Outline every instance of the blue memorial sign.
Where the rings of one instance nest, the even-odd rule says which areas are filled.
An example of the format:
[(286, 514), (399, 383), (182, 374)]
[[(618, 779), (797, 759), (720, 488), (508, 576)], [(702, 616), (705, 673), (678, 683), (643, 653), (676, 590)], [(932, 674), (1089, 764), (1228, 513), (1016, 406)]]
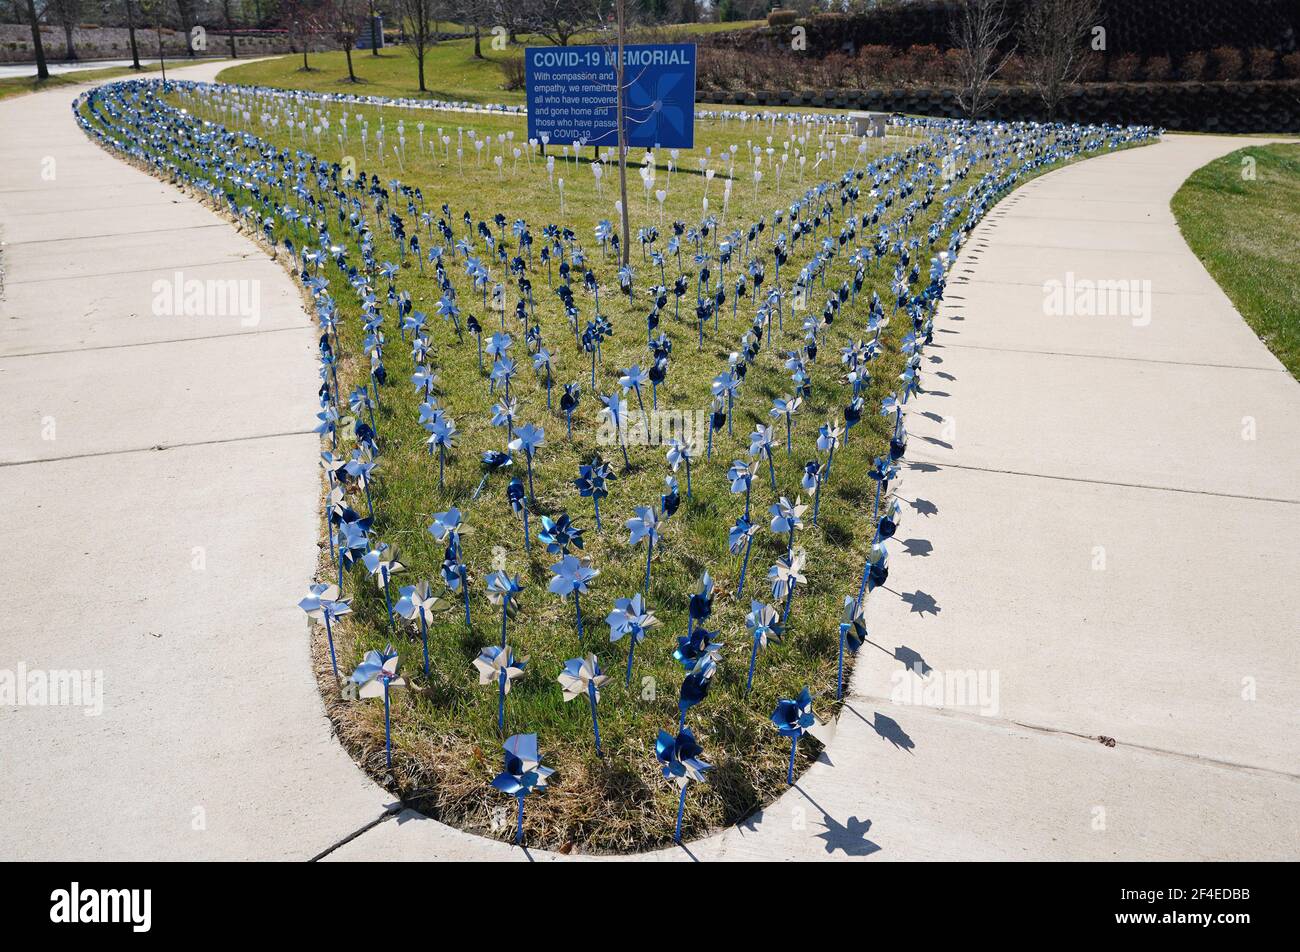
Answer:
[[(525, 52), (529, 138), (567, 145), (575, 141), (594, 146), (616, 146), (615, 48), (602, 46), (530, 47)], [(636, 147), (692, 148), (695, 98), (696, 49), (694, 44), (641, 44), (624, 46), (625, 118), (628, 145)]]

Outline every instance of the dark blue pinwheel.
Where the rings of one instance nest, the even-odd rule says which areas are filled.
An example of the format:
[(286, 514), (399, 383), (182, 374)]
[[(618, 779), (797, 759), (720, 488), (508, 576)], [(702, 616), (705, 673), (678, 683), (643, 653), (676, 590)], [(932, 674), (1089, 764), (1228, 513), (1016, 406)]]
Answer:
[(674, 836), (674, 840), (680, 843), (682, 822), (688, 783), (703, 781), (706, 773), (713, 767), (702, 759), (703, 751), (689, 728), (682, 728), (676, 736), (662, 730), (658, 733), (655, 747), (657, 759), (661, 766), (663, 776), (679, 786), (679, 802)]
[(524, 548), (526, 553), (530, 551), (529, 511), (526, 501), (524, 485), (522, 480), (517, 477), (511, 480), (507, 487), (507, 499), (513, 512), (522, 519)]
[(791, 700), (783, 699), (779, 700), (771, 718), (781, 735), (791, 738), (791, 748), (787, 776), (787, 783), (793, 785), (793, 773), (798, 741), (816, 722), (812, 707), (812, 699), (808, 688), (804, 687), (797, 699)]
[(564, 412), (566, 420), (566, 438), (572, 440), (572, 416), (579, 403), (581, 392), (578, 383), (569, 383), (564, 385), (563, 391), (560, 400), (560, 408)]
[(736, 597), (740, 598), (743, 594), (747, 570), (753, 539), (760, 529), (759, 525), (750, 523), (745, 517), (740, 516), (729, 532), (728, 543), (730, 552), (734, 555), (743, 555), (742, 565), (736, 591)]
[(544, 544), (548, 553), (555, 555), (568, 555), (571, 549), (583, 549), (583, 530), (571, 521), (567, 513), (561, 513), (556, 519), (546, 515), (541, 517), (542, 528), (537, 532), (537, 540)]
[(839, 626), (839, 643), (837, 669), (837, 700), (843, 697), (843, 677), (844, 655), (846, 647), (855, 654), (866, 641), (868, 637), (864, 607), (860, 600), (848, 594), (844, 599), (843, 608)]
[(600, 500), (609, 495), (608, 482), (617, 478), (611, 466), (598, 455), (588, 464), (580, 465), (578, 478), (574, 482), (581, 496), (593, 499), (597, 533), (601, 531), (600, 508)]
[(704, 655), (684, 677), (679, 694), (679, 730), (684, 729), (686, 715), (690, 708), (705, 700), (717, 669), (716, 662), (711, 655)]
[(522, 844), (525, 800), (532, 791), (545, 789), (549, 778), (555, 771), (541, 765), (536, 734), (513, 735), (504, 742), (504, 770), (491, 781), (493, 787), (517, 799), (518, 807), (516, 830), (514, 840), (516, 844)]

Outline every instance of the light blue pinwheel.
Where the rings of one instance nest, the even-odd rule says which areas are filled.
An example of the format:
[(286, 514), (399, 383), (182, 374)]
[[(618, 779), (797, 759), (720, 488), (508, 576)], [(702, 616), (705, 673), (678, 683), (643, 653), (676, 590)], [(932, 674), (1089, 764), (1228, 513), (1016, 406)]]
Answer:
[(791, 700), (783, 699), (779, 700), (771, 717), (780, 734), (791, 739), (791, 748), (787, 776), (787, 785), (793, 785), (793, 773), (798, 741), (816, 722), (812, 707), (812, 700), (809, 689), (805, 686), (797, 699)]
[(396, 547), (378, 541), (373, 548), (366, 552), (362, 560), (368, 572), (375, 578), (376, 582), (384, 592), (390, 631), (393, 626), (393, 612), (389, 581), (391, 576), (404, 570), (404, 565), (400, 562)]
[(792, 396), (785, 396), (775, 399), (769, 414), (775, 418), (783, 418), (785, 422), (787, 456), (792, 455), (792, 430), (794, 417), (802, 405), (802, 398), (796, 394)]
[(638, 593), (629, 598), (616, 599), (614, 610), (608, 615), (606, 620), (610, 630), (610, 642), (617, 642), (625, 636), (629, 636), (629, 648), (625, 682), (625, 686), (630, 686), (636, 645), (645, 639), (649, 631), (661, 624), (653, 612), (646, 608), (642, 595)]
[(299, 607), (303, 609), (309, 618), (321, 622), (326, 628), (328, 646), (332, 668), (336, 682), (340, 680), (332, 634), (332, 622), (351, 612), (351, 602), (347, 599), (340, 599), (338, 586), (331, 584), (315, 583), (309, 586), (308, 593), (299, 603)]
[(548, 591), (565, 599), (571, 595), (575, 603), (576, 625), (580, 644), (583, 639), (583, 625), (580, 601), (580, 595), (588, 593), (588, 583), (600, 574), (598, 570), (592, 567), (585, 561), (575, 556), (566, 554), (560, 561), (551, 566), (553, 577), (548, 587)]
[(734, 555), (743, 555), (742, 566), (736, 590), (736, 598), (742, 597), (753, 538), (759, 530), (759, 525), (751, 523), (742, 515), (731, 528), (729, 532), (728, 541), (729, 551)]
[(514, 437), (508, 444), (508, 448), (515, 453), (523, 452), (526, 460), (530, 503), (536, 504), (533, 484), (533, 466), (536, 452), (544, 444), (545, 434), (543, 428), (532, 424), (525, 424), (516, 430)]
[(515, 842), (521, 845), (523, 837), (524, 807), (526, 797), (536, 790), (544, 790), (554, 770), (541, 765), (536, 734), (511, 735), (504, 743), (504, 770), (491, 781), (493, 787), (517, 799), (518, 807)]
[(423, 652), (423, 669), (426, 676), (430, 673), (428, 642), (428, 626), (434, 619), (435, 614), (446, 610), (447, 604), (444, 600), (434, 595), (430, 583), (423, 580), (414, 585), (399, 587), (399, 599), (394, 608), (394, 612), (409, 622), (418, 620), (421, 633)]
[(625, 523), (630, 534), (629, 543), (634, 546), (644, 539), (647, 544), (647, 554), (644, 590), (645, 596), (649, 595), (651, 575), (651, 563), (655, 544), (660, 537), (659, 528), (662, 522), (653, 507), (637, 506), (634, 511), (636, 515)]
[(601, 755), (601, 745), (597, 714), (597, 705), (600, 695), (600, 689), (609, 677), (603, 674), (595, 654), (589, 654), (584, 658), (574, 658), (566, 661), (558, 679), (562, 689), (565, 703), (583, 695), (589, 700), (597, 756)]
[(796, 588), (807, 581), (803, 573), (806, 557), (803, 549), (796, 549), (779, 558), (770, 569), (768, 574), (773, 598), (784, 600), (781, 616), (781, 621), (784, 626), (788, 618), (792, 598)]
[(513, 681), (523, 676), (528, 658), (515, 658), (512, 650), (505, 644), (498, 646), (485, 646), (472, 664), (479, 674), (479, 685), (494, 684), (498, 690), (498, 730), (504, 733), (505, 699), (510, 690)]
[(624, 395), (630, 390), (635, 393), (648, 433), (650, 428), (650, 423), (647, 411), (644, 406), (642, 391), (649, 378), (647, 372), (636, 363), (631, 366), (620, 371), (619, 383)]
[(784, 534), (788, 536), (787, 552), (793, 552), (796, 531), (803, 527), (802, 516), (807, 508), (799, 496), (793, 504), (785, 497), (780, 497), (777, 503), (769, 507), (769, 512), (772, 517), (770, 527), (772, 532), (778, 534)]
[(782, 629), (777, 612), (771, 605), (751, 600), (751, 610), (747, 615), (745, 620), (752, 639), (751, 657), (747, 677), (746, 694), (750, 693), (759, 649), (768, 647), (772, 643), (779, 643), (782, 633)]
[(431, 454), (436, 448), (438, 454), (439, 462), (439, 488), (440, 492), (444, 490), (444, 472), (446, 456), (449, 451), (455, 447), (458, 439), (458, 432), (454, 419), (442, 412), (430, 423), (428, 428), (429, 436), (426, 441)]
[(680, 842), (687, 787), (689, 783), (703, 781), (708, 770), (713, 766), (702, 759), (703, 751), (689, 728), (682, 728), (676, 736), (661, 730), (656, 739), (656, 757), (661, 766), (663, 776), (679, 786), (679, 801), (674, 838), (675, 842)]
[(486, 586), (489, 602), (494, 605), (500, 605), (502, 612), (502, 647), (506, 644), (508, 618), (516, 616), (518, 609), (517, 595), (522, 589), (522, 582), (517, 574), (513, 576), (502, 570), (497, 570), (487, 575)]
[(773, 449), (775, 445), (775, 439), (771, 425), (757, 426), (750, 436), (749, 456), (754, 457), (766, 458), (769, 466), (769, 472), (771, 487), (774, 492), (777, 490), (774, 471)]
[(631, 467), (624, 438), (625, 420), (625, 404), (620, 395), (616, 394), (601, 395), (602, 409), (599, 414), (606, 418), (611, 425), (615, 428), (617, 440), (625, 462), (625, 470), (630, 470)]
[(382, 696), (384, 701), (385, 721), (386, 765), (391, 769), (392, 765), (390, 688), (406, 688), (406, 681), (398, 675), (400, 660), (397, 653), (390, 644), (381, 652), (373, 650), (366, 652), (362, 662), (353, 672), (350, 679), (357, 687), (357, 697), (362, 700)]
[(742, 460), (733, 460), (727, 472), (727, 476), (732, 494), (744, 493), (745, 499), (744, 519), (748, 520), (750, 516), (750, 504), (753, 480), (757, 472), (757, 463), (747, 463)]
[(691, 467), (693, 456), (690, 444), (686, 441), (673, 438), (667, 442), (666, 458), (668, 465), (675, 474), (680, 466), (684, 465), (687, 485), (687, 500), (692, 499)]

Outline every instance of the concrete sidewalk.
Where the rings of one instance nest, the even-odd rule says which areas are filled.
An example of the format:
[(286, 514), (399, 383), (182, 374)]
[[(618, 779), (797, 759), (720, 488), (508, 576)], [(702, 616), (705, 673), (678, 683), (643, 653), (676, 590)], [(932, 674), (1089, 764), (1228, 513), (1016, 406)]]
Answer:
[[(381, 815), (387, 795), (358, 771), (331, 735), (312, 676), (305, 619), (295, 604), (314, 572), (318, 492), (314, 334), (291, 278), (258, 247), (209, 210), (101, 150), (75, 125), (69, 106), (82, 87), (65, 87), (0, 103), (0, 222), (5, 293), (0, 308), (0, 451), (10, 529), (26, 540), (1, 551), (0, 669), (102, 671), (103, 715), (91, 718), (75, 707), (19, 707), (0, 710), (0, 857), (7, 859), (307, 859)], [(155, 314), (156, 281), (170, 283), (180, 280), (238, 281), (258, 290), (258, 318)], [(224, 63), (175, 70), (177, 77), (212, 79)]]
[[(1195, 136), (1083, 163), (1028, 184), (979, 227), (950, 287), (923, 397), (910, 407), (912, 465), (899, 486), (909, 503), (888, 587), (869, 602), (873, 636), (826, 754), (787, 795), (737, 829), (640, 859), (1295, 858), (1300, 810), (1297, 651), (1288, 640), (1300, 602), (1295, 588), (1300, 390), (1258, 342), (1178, 238), (1167, 200), (1189, 171), (1244, 141)], [(310, 671), (305, 622), (295, 604), (314, 568), (317, 498), (314, 335), (289, 276), (220, 218), (95, 147), (72, 122), (68, 87), (0, 104), (0, 199), (5, 295), (0, 307), (0, 460), (10, 492), (10, 524), (33, 544), (5, 549), (0, 669), (103, 671), (104, 708), (98, 718), (69, 707), (17, 707), (0, 716), (0, 837), (3, 859), (307, 859), (521, 859), (529, 855), (406, 812), (382, 822), (388, 796), (358, 771), (330, 734)], [(1072, 270), (1080, 277), (1153, 280), (1153, 320), (1044, 317), (1042, 283)], [(180, 271), (184, 279), (247, 280), (260, 288), (261, 321), (153, 315), (154, 283)], [(998, 675), (995, 712), (891, 701), (900, 679), (940, 685), (958, 671)], [(1254, 418), (1256, 440), (1241, 440), (1242, 418)], [(218, 65), (176, 72), (210, 80)], [(918, 659), (931, 672), (923, 678), (904, 669)]]

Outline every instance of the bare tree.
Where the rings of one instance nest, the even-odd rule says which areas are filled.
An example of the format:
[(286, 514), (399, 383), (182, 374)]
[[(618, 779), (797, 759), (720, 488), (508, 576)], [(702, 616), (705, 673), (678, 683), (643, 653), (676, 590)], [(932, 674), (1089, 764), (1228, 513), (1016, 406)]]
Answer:
[(237, 58), (236, 44), (234, 32), (234, 12), (236, 0), (220, 0), (221, 7), (227, 33), (230, 58)]
[(363, 17), (367, 15), (369, 6), (367, 0), (333, 0), (328, 10), (328, 23), (334, 40), (345, 53), (348, 70), (349, 82), (358, 83), (354, 70), (352, 52), (361, 30)]
[(195, 25), (194, 0), (176, 0), (182, 31), (185, 35), (188, 56), (194, 57), (195, 52), (193, 45), (192, 32)]
[(377, 8), (376, 0), (367, 0), (368, 26), (372, 56), (378, 57), (381, 37), (378, 20), (379, 12)]
[(125, 10), (130, 47), (132, 58), (132, 68), (136, 70), (143, 69), (140, 60), (136, 33), (135, 0), (124, 0)]
[(953, 45), (958, 54), (958, 103), (968, 117), (973, 118), (982, 113), (993, 99), (990, 88), (992, 82), (1007, 60), (1009, 53), (1002, 53), (1001, 48), (1009, 33), (1009, 26), (1005, 14), (1004, 0), (961, 0), (960, 10), (950, 29)]
[(1020, 31), (1028, 76), (1040, 95), (1050, 117), (1054, 117), (1067, 88), (1077, 81), (1084, 65), (1088, 39), (1093, 28), (1100, 24), (1100, 0), (1034, 0), (1025, 5)]
[(566, 46), (574, 36), (590, 29), (600, 22), (599, 4), (594, 0), (530, 0), (525, 9), (527, 24), (530, 29), (559, 46)]
[(427, 91), (425, 76), (425, 59), (429, 48), (437, 42), (438, 0), (399, 0), (399, 7), (409, 48), (417, 61), (419, 89), (422, 93)]
[(37, 68), (37, 78), (43, 80), (48, 79), (50, 75), (47, 64), (40, 31), (39, 22), (34, 0), (26, 0), (26, 10), (31, 22), (34, 52)]
[(82, 0), (48, 0), (48, 9), (52, 12), (54, 17), (64, 30), (66, 45), (66, 58), (70, 60), (78, 59), (74, 44), (73, 32), (79, 20), (82, 10)]

